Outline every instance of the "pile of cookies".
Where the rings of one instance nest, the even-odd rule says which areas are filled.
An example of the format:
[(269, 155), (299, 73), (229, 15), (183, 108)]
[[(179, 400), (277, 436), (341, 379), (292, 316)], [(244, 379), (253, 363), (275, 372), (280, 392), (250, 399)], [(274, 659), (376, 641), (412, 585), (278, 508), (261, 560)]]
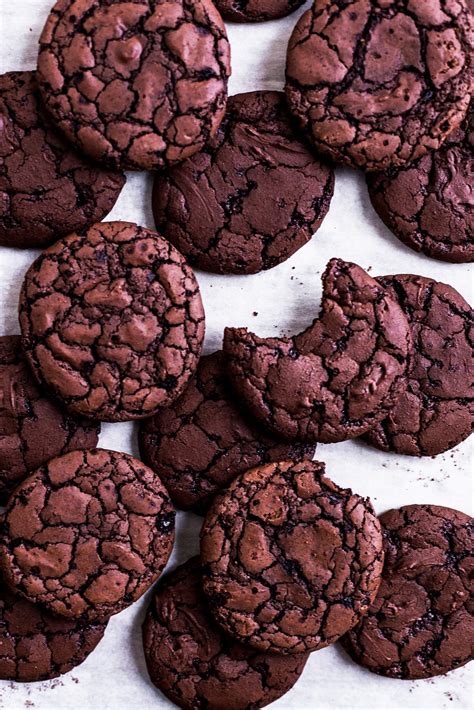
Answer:
[[(470, 436), (474, 422), (472, 308), (454, 288), (426, 277), (404, 274), (374, 278), (355, 264), (332, 258), (324, 272), (321, 314), (302, 332), (286, 338), (262, 338), (243, 328), (226, 328), (222, 350), (201, 358), (206, 318), (193, 266), (216, 273), (253, 274), (287, 260), (314, 235), (331, 206), (335, 162), (365, 170), (372, 202), (386, 224), (409, 246), (432, 257), (456, 262), (473, 261), (472, 172), (472, 15), (464, 0), (319, 0), (299, 19), (289, 44), (286, 92), (258, 91), (227, 98), (231, 54), (223, 20), (249, 22), (280, 18), (302, 5), (302, 0), (215, 0), (161, 0), (57, 0), (42, 31), (37, 72), (14, 72), (0, 76), (0, 245), (14, 247), (47, 247), (29, 267), (21, 290), (19, 312), (21, 335), (0, 336), (0, 502), (5, 506), (0, 535), (0, 678), (27, 682), (52, 678), (80, 664), (101, 640), (109, 619), (139, 599), (158, 579), (173, 550), (175, 507), (204, 515), (200, 554), (157, 583), (143, 627), (144, 650), (152, 682), (181, 708), (260, 709), (290, 690), (301, 674), (309, 654), (339, 640), (356, 663), (385, 676), (414, 680), (448, 672), (474, 658), (474, 522), (466, 514), (440, 506), (410, 505), (377, 517), (370, 501), (334, 484), (314, 457), (316, 445), (362, 437), (371, 446), (405, 455), (434, 456), (452, 448)], [(152, 206), (158, 233), (129, 222), (102, 222), (126, 184), (123, 170), (156, 170)], [(140, 457), (97, 448), (101, 422), (139, 421)]]

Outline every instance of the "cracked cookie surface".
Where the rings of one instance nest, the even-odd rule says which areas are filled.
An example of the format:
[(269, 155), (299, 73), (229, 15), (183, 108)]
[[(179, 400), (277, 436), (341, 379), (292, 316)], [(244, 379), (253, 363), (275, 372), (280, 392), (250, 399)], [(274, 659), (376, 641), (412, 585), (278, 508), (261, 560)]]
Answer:
[(240, 641), (258, 649), (285, 654), (317, 650), (334, 642), (357, 623), (375, 597), (380, 581), (383, 559), (381, 530), (370, 501), (337, 486), (324, 475), (324, 464), (317, 462), (280, 462), (254, 468), (235, 480), (225, 492), (217, 497), (207, 514), (201, 534), (201, 557), (203, 565), (203, 587), (215, 618), (225, 631)]
[(303, 4), (306, 0), (215, 0), (215, 4), (224, 19), (233, 22), (260, 22), (280, 18), (288, 15), (292, 13)]
[(399, 304), (391, 298), (379, 284), (357, 265), (333, 258), (329, 263), (323, 278), (323, 297), (320, 315), (302, 334), (286, 338), (261, 338), (242, 328), (227, 328), (224, 337), (224, 351), (228, 359), (228, 373), (234, 389), (244, 404), (266, 429), (291, 440), (330, 443), (356, 437), (366, 432), (387, 415), (406, 387), (406, 371), (412, 347), (409, 324)]
[(451, 449), (471, 435), (474, 423), (473, 347), (474, 315), (469, 305), (456, 290), (449, 286), (424, 277), (412, 275), (383, 276), (378, 280), (392, 298), (397, 299), (406, 314), (411, 327), (414, 353), (409, 373), (407, 389), (401, 396), (387, 417), (365, 436), (368, 442), (385, 451), (394, 451), (401, 454), (432, 456)]
[(198, 285), (192, 270), (171, 244), (154, 232), (128, 222), (109, 222), (95, 225), (84, 233), (73, 234), (59, 241), (40, 255), (27, 272), (20, 297), (20, 322), (25, 352), (38, 379), (73, 412), (103, 421), (124, 421), (150, 416), (161, 407), (169, 406), (181, 393), (197, 367), (204, 333), (204, 313)]
[(2, 336), (0, 340), (0, 505), (5, 505), (11, 492), (30, 472), (55, 457), (73, 450), (94, 448), (97, 444), (100, 426), (86, 419), (75, 418), (58, 408), (38, 387), (33, 376), (28, 367), (21, 349), (21, 340), (19, 336)]
[(201, 587), (201, 571), (199, 557), (191, 559), (161, 580), (155, 590), (143, 627), (143, 640), (146, 662), (152, 681), (170, 700), (186, 710), (227, 710), (256, 710), (265, 706), (288, 692), (300, 676), (308, 658), (308, 654), (280, 655), (259, 652), (237, 642), (222, 632), (213, 619)]
[(317, 150), (337, 162), (371, 171), (406, 165), (432, 149), (437, 150), (450, 132), (459, 126), (467, 111), (473, 84), (473, 27), (472, 16), (463, 0), (351, 0), (342, 3), (331, 0), (316, 0), (312, 8), (301, 17), (291, 37), (288, 50), (286, 91), (290, 108), (310, 137)]
[(230, 483), (236, 476), (257, 465), (280, 460), (313, 459), (315, 445), (283, 442), (271, 437), (251, 418), (242, 412), (226, 378), (224, 354), (220, 351), (201, 359), (196, 373), (179, 399), (170, 407), (141, 423), (139, 438), (141, 454), (145, 461), (160, 477), (178, 508), (204, 512), (215, 494)]
[(140, 461), (124, 453), (95, 449), (87, 451), (72, 452), (52, 460), (29, 476), (15, 491), (9, 501), (3, 520), (0, 547), (0, 564), (6, 583), (32, 603), (39, 603), (51, 612), (65, 617), (102, 621), (121, 611), (142, 596), (158, 577), (170, 555), (174, 539), (174, 511), (166, 491), (157, 476)]
[(271, 268), (284, 261), (309, 241), (322, 222), (328, 210), (334, 188), (334, 171), (319, 161), (308, 145), (296, 137), (282, 92), (261, 91), (241, 94), (230, 97), (225, 118), (215, 137), (203, 151), (164, 174), (156, 174), (153, 195), (153, 209), (156, 226), (189, 260), (191, 264), (210, 272), (245, 274)]
[(38, 606), (13, 594), (3, 583), (0, 588), (0, 679), (27, 682), (41, 681), (55, 678), (80, 665), (95, 648), (104, 635), (106, 625), (96, 622), (86, 623), (55, 616)]
[(53, 8), (41, 34), (38, 67), (40, 87), (46, 106), (57, 124), (70, 140), (95, 159), (113, 166), (137, 170), (159, 169), (185, 159), (201, 149), (218, 128), (224, 114), (230, 70), (230, 50), (224, 25), (219, 14), (210, 0), (84, 0), (59, 0)]
[(43, 247), (55, 241), (60, 237), (99, 221), (111, 210), (125, 182), (125, 176), (121, 173), (109, 171), (96, 165), (79, 154), (62, 138), (39, 104), (39, 95), (34, 72), (13, 72), (0, 75), (0, 245), (14, 247)]
[(471, 113), (463, 126), (452, 133), (438, 151), (428, 154), (412, 165), (393, 174), (376, 173), (366, 176), (371, 201), (376, 211), (385, 224), (402, 242), (416, 251), (440, 260), (457, 263), (474, 261), (474, 114), (471, 107)]
[(446, 673), (465, 664), (474, 657), (474, 595), (473, 576), (474, 554), (474, 521), (468, 515), (445, 507), (425, 505), (412, 505), (384, 513), (380, 518), (384, 535), (385, 563), (379, 591), (366, 617), (343, 640), (343, 645), (355, 661), (371, 671), (388, 677), (414, 680)]

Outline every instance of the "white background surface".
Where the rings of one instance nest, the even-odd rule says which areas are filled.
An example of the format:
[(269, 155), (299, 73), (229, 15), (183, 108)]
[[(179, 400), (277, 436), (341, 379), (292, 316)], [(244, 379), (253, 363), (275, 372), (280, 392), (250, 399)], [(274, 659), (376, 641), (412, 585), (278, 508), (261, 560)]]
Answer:
[[(472, 304), (473, 291), (472, 276), (469, 265), (450, 265), (421, 256), (404, 247), (384, 226), (371, 207), (362, 175), (346, 170), (337, 170), (335, 194), (327, 217), (315, 238), (284, 264), (256, 276), (218, 276), (197, 272), (205, 303), (207, 323), (206, 352), (219, 349), (224, 326), (248, 326), (262, 336), (299, 332), (316, 316), (321, 292), (320, 276), (332, 256), (356, 262), (373, 274), (418, 273), (453, 285)], [(34, 684), (0, 683), (0, 710), (32, 709), (37, 710), (123, 710), (173, 707), (148, 680), (141, 645), (140, 627), (147, 600), (143, 600), (110, 621), (103, 641), (83, 665), (57, 680)], [(318, 446), (317, 457), (326, 462), (328, 474), (339, 484), (350, 486), (357, 492), (371, 497), (377, 512), (410, 503), (431, 503), (454, 507), (473, 515), (473, 437), (455, 449), (434, 459), (420, 459), (384, 454), (357, 441)], [(336, 646), (312, 654), (300, 681), (291, 692), (271, 706), (276, 710), (345, 709), (397, 710), (407, 708), (466, 710), (474, 707), (474, 662), (444, 677), (414, 682), (384, 679), (359, 668)], [(229, 25), (233, 71), (229, 93), (259, 89), (280, 89), (283, 85), (286, 46), (291, 30), (304, 8), (286, 19), (258, 25)], [(50, 6), (50, 0), (0, 0), (0, 72), (35, 68), (37, 41)], [(0, 334), (18, 333), (17, 303), (22, 277), (37, 252), (0, 248)], [(153, 228), (150, 200), (152, 176), (132, 173), (109, 219), (125, 219)], [(169, 568), (197, 553), (200, 519), (195, 515), (179, 513), (176, 545)], [(135, 426), (129, 424), (103, 425), (100, 446), (137, 454)]]

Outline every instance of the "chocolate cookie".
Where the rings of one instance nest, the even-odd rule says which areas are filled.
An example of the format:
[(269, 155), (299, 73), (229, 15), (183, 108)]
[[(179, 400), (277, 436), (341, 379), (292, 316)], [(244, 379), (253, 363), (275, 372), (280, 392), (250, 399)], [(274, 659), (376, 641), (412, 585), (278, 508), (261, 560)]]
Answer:
[(66, 617), (93, 620), (103, 620), (123, 610), (142, 595), (158, 577), (170, 556), (174, 537), (174, 512), (168, 496), (158, 477), (140, 461), (124, 453), (95, 449), (83, 452), (75, 451), (52, 460), (30, 475), (12, 494), (4, 515), (0, 546), (0, 563), (6, 582), (31, 602), (44, 605), (49, 611)]
[(12, 490), (32, 471), (52, 458), (73, 450), (94, 448), (97, 444), (100, 426), (88, 420), (76, 419), (60, 409), (39, 390), (23, 356), (19, 336), (0, 337), (0, 505), (5, 505)]
[(471, 111), (469, 118), (462, 127), (451, 134), (440, 150), (426, 155), (411, 166), (394, 173), (379, 173), (368, 175), (367, 180), (370, 198), (375, 209), (388, 228), (404, 243), (416, 251), (449, 262), (474, 262), (474, 115)]
[(204, 709), (209, 710), (258, 710), (290, 691), (302, 672), (309, 654), (285, 656), (268, 653), (260, 653), (233, 640), (222, 632), (215, 623), (208, 609), (201, 587), (201, 574), (199, 558), (193, 558), (158, 583), (143, 626), (143, 645), (148, 669), (152, 681), (173, 703), (186, 710)]
[(203, 587), (216, 620), (233, 637), (257, 649), (287, 654), (316, 650), (333, 643), (358, 622), (373, 600), (379, 586), (383, 560), (381, 529), (369, 500), (339, 487), (324, 476), (324, 464), (317, 462), (284, 462), (269, 464), (252, 469), (236, 479), (224, 493), (218, 496), (207, 514), (201, 534), (201, 553), (203, 565)]
[(168, 172), (156, 175), (153, 196), (153, 210), (157, 227), (195, 266), (216, 273), (254, 273), (275, 266), (288, 258), (307, 242), (319, 227), (328, 210), (334, 187), (333, 170), (320, 162), (305, 143), (293, 132), (283, 92), (262, 91), (236, 95), (229, 99), (226, 117), (217, 134), (203, 151)]
[(366, 435), (367, 441), (385, 451), (394, 451), (401, 454), (433, 456), (456, 446), (471, 434), (474, 424), (474, 387), (473, 380), (474, 314), (469, 305), (456, 290), (449, 286), (421, 276), (399, 275), (382, 277), (378, 280), (391, 297), (398, 300), (410, 323), (414, 349), (414, 354), (406, 391), (396, 403), (388, 416)]
[(474, 587), (473, 583), (474, 545), (474, 521), (469, 516), (449, 508), (425, 505), (411, 505), (384, 513), (380, 518), (384, 531), (385, 564), (380, 588), (367, 616), (343, 640), (345, 648), (355, 660), (369, 670), (384, 676), (411, 680), (430, 677), (446, 673), (465, 664), (474, 657)]
[(200, 150), (215, 133), (224, 115), (230, 66), (230, 50), (224, 25), (211, 0), (144, 0), (131, 2), (123, 0), (90, 0), (80, 3), (74, 0), (58, 0), (52, 10), (41, 35), (38, 70), (41, 91), (48, 110), (67, 137), (89, 155), (112, 166), (138, 170), (160, 169), (185, 159)]
[(236, 22), (260, 22), (280, 18), (291, 14), (303, 4), (306, 0), (215, 0), (215, 4), (225, 20)]
[(0, 585), (0, 679), (27, 682), (40, 681), (54, 678), (69, 671), (83, 662), (103, 637), (106, 625), (95, 622), (80, 622), (52, 615), (37, 605), (32, 604), (26, 600), (14, 595), (6, 586)]
[(61, 240), (41, 254), (26, 273), (20, 300), (20, 321), (25, 352), (36, 375), (71, 411), (103, 421), (125, 421), (150, 416), (161, 407), (168, 406), (179, 396), (196, 369), (204, 333), (204, 313), (198, 285), (194, 275), (182, 256), (164, 239), (154, 232), (127, 222), (98, 223), (83, 233), (73, 234)]
[(99, 221), (111, 210), (125, 182), (125, 176), (121, 173), (107, 171), (92, 163), (74, 151), (58, 133), (40, 106), (35, 76), (33, 72), (12, 72), (0, 76), (0, 245), (15, 247), (42, 247), (54, 242), (60, 237)]
[(267, 434), (250, 418), (242, 413), (227, 381), (224, 354), (220, 351), (201, 359), (196, 373), (185, 391), (173, 406), (142, 422), (139, 435), (140, 451), (144, 460), (158, 474), (165, 485), (175, 505), (183, 509), (191, 509), (197, 512), (204, 511), (217, 491), (226, 486), (238, 475), (255, 466), (274, 461), (312, 459), (315, 451), (314, 445), (295, 444), (278, 441)]
[(406, 370), (412, 347), (409, 324), (399, 304), (373, 279), (357, 265), (333, 258), (329, 263), (323, 278), (323, 298), (320, 316), (301, 335), (285, 338), (260, 338), (246, 329), (227, 328), (224, 337), (224, 350), (228, 358), (228, 373), (237, 394), (252, 413), (267, 429), (288, 439), (309, 442), (336, 442), (355, 437), (371, 429), (391, 411), (406, 387)]
[(468, 108), (472, 86), (472, 17), (463, 0), (454, 3), (446, 0), (351, 0), (342, 3), (329, 0), (315, 0), (313, 8), (305, 13), (298, 22), (289, 43), (286, 92), (290, 107), (320, 152), (338, 162), (371, 171), (406, 165), (432, 149), (438, 149), (450, 132), (459, 126)]

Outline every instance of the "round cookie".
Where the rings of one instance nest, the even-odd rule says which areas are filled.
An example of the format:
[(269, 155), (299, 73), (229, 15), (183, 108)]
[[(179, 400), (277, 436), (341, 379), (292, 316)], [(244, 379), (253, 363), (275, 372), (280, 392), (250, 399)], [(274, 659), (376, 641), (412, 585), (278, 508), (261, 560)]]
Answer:
[(52, 460), (30, 475), (13, 493), (8, 503), (4, 517), (0, 545), (0, 565), (6, 582), (32, 603), (41, 604), (51, 612), (65, 617), (102, 621), (126, 608), (140, 597), (156, 580), (168, 560), (174, 541), (174, 511), (166, 491), (157, 476), (140, 461), (124, 453), (96, 449), (72, 452)]
[(429, 0), (402, 0), (355, 0), (338, 4), (329, 0), (315, 0), (313, 7), (301, 16), (290, 40), (288, 52), (286, 93), (290, 108), (320, 153), (340, 163), (371, 171), (406, 165), (432, 149), (437, 150), (450, 132), (460, 125), (468, 108), (472, 86), (473, 22), (464, 0), (455, 3)]
[(306, 0), (215, 0), (215, 4), (224, 19), (233, 22), (261, 22), (280, 18), (291, 14), (303, 4)]
[(161, 407), (169, 406), (181, 393), (197, 367), (204, 333), (204, 313), (198, 285), (193, 272), (173, 246), (156, 233), (128, 222), (98, 223), (85, 232), (69, 235), (42, 253), (27, 272), (20, 297), (20, 322), (25, 352), (36, 376), (73, 412), (103, 421), (124, 421), (150, 416)]
[(72, 149), (58, 133), (40, 106), (35, 74), (31, 72), (12, 72), (0, 75), (0, 245), (14, 247), (44, 247), (65, 235), (99, 221), (111, 210), (125, 183), (125, 176), (121, 173), (109, 171), (94, 164)]
[(228, 360), (227, 371), (236, 394), (256, 419), (268, 430), (288, 440), (332, 443), (360, 436), (370, 430), (389, 414), (406, 387), (406, 374), (412, 347), (409, 323), (401, 307), (379, 284), (357, 265), (337, 259), (331, 259), (323, 276), (323, 298), (319, 317), (303, 332), (293, 337), (279, 338), (260, 338), (244, 328), (225, 328), (224, 349)]
[(83, 662), (95, 648), (104, 635), (106, 625), (95, 622), (82, 622), (52, 615), (37, 605), (32, 604), (26, 600), (14, 595), (5, 585), (0, 586), (0, 679), (27, 682), (41, 681), (51, 679), (68, 672)]
[(324, 476), (324, 464), (317, 462), (279, 462), (254, 468), (236, 479), (227, 490), (216, 498), (206, 517), (201, 535), (201, 556), (203, 564), (203, 585), (213, 616), (225, 631), (238, 640), (257, 649), (285, 654), (313, 651), (333, 643), (358, 622), (373, 600), (378, 589), (383, 562), (382, 537), (379, 522), (368, 500), (339, 487)]
[(213, 496), (240, 474), (251, 468), (269, 462), (284, 460), (313, 459), (315, 446), (278, 441), (267, 434), (250, 418), (243, 415), (226, 378), (224, 354), (220, 351), (201, 359), (196, 373), (181, 396), (172, 406), (141, 422), (139, 437), (141, 457), (160, 477), (177, 507), (202, 512), (207, 508)]
[(11, 492), (29, 473), (52, 458), (73, 450), (94, 448), (97, 444), (101, 426), (88, 420), (75, 418), (62, 411), (39, 390), (23, 356), (21, 348), (21, 340), (19, 336), (2, 336), (0, 340), (0, 505), (5, 505)]
[(473, 339), (474, 314), (469, 305), (456, 290), (449, 286), (424, 277), (411, 275), (384, 276), (378, 280), (392, 298), (397, 299), (407, 316), (411, 327), (414, 353), (406, 391), (400, 397), (387, 417), (366, 435), (366, 440), (380, 449), (401, 454), (432, 456), (451, 449), (469, 436), (474, 426)]
[(197, 267), (211, 272), (247, 274), (271, 268), (287, 259), (308, 241), (321, 224), (328, 210), (334, 188), (334, 172), (312, 153), (309, 146), (294, 134), (283, 93), (274, 91), (260, 91), (236, 95), (229, 99), (226, 116), (217, 134), (203, 151), (166, 173), (156, 174), (153, 195), (153, 210), (157, 228)]
[(285, 656), (258, 652), (235, 641), (221, 631), (210, 614), (201, 586), (201, 574), (199, 558), (193, 558), (160, 581), (155, 589), (143, 626), (143, 644), (148, 669), (152, 682), (174, 703), (185, 710), (195, 710), (200, 707), (209, 710), (256, 710), (269, 704), (289, 691), (302, 673), (309, 654)]
[(224, 24), (211, 0), (144, 0), (137, 2), (122, 0), (91, 0), (79, 3), (74, 0), (58, 0), (51, 11), (41, 35), (38, 68), (40, 87), (45, 104), (57, 124), (71, 141), (93, 158), (112, 166), (136, 170), (160, 169), (185, 159), (200, 150), (215, 133), (224, 115), (230, 66), (230, 51)]
[(469, 118), (462, 127), (451, 134), (440, 149), (421, 158), (415, 164), (395, 173), (377, 173), (366, 176), (371, 201), (376, 211), (388, 228), (405, 244), (416, 251), (444, 261), (461, 263), (474, 261), (474, 199), (473, 195), (474, 175), (474, 115), (471, 111)]
[(379, 517), (384, 530), (385, 565), (380, 589), (367, 615), (343, 640), (344, 646), (354, 660), (373, 672), (389, 677), (410, 680), (430, 677), (446, 673), (465, 664), (474, 658), (474, 596), (473, 575), (474, 553), (474, 520), (467, 515), (445, 507), (425, 505), (410, 505), (397, 510), (391, 510)]

